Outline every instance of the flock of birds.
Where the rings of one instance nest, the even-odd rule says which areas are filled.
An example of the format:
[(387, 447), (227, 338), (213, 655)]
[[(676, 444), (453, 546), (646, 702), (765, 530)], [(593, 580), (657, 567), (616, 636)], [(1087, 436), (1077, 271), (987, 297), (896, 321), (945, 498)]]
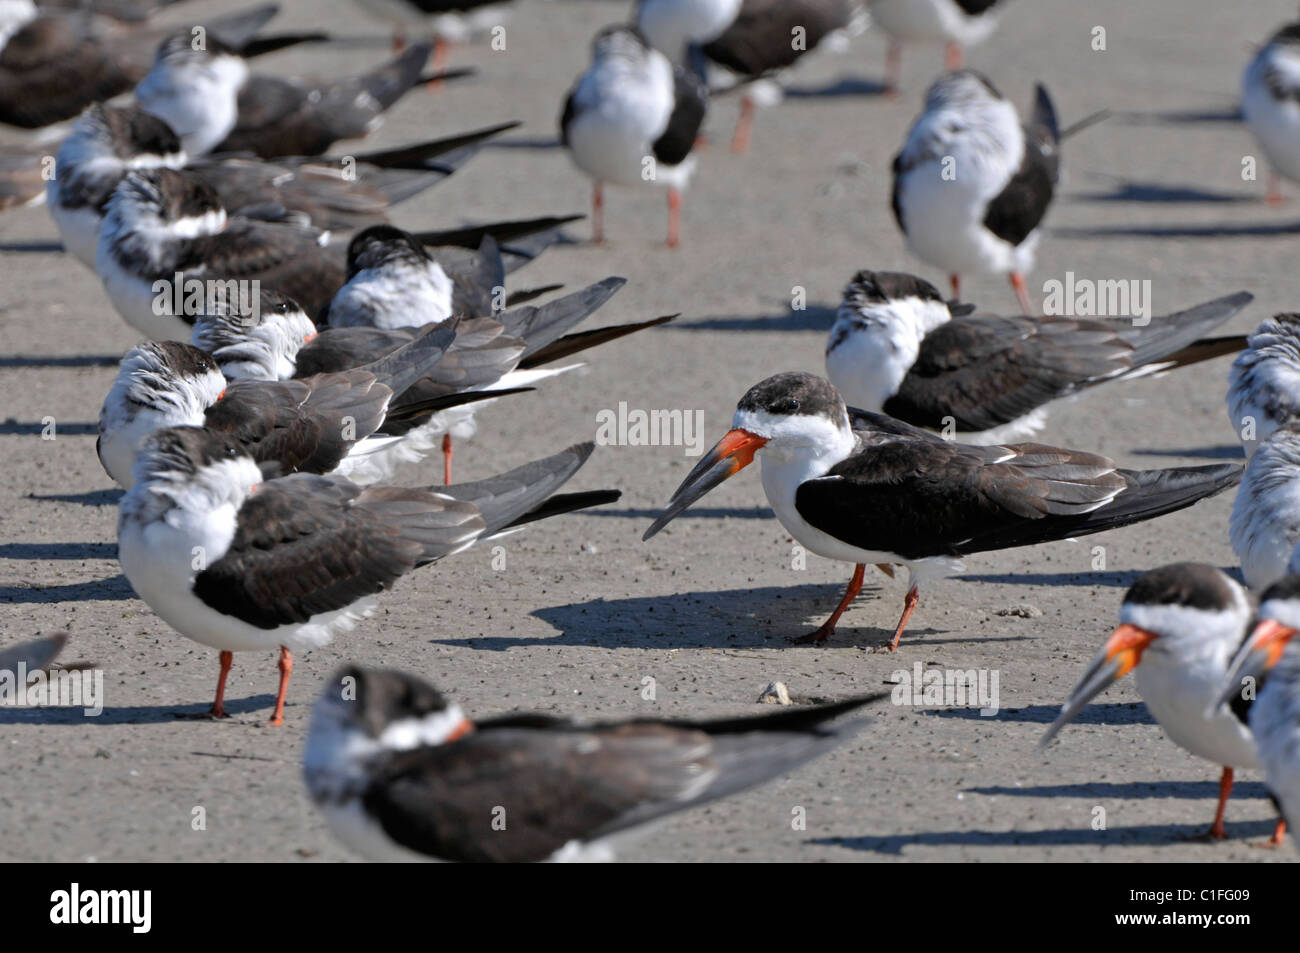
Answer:
[[(201, 29), (157, 23), (161, 0), (0, 0), (0, 122), (58, 133), (53, 176), (42, 174), (47, 149), (8, 149), (0, 158), (0, 208), (45, 201), (68, 253), (99, 275), (107, 302), (144, 338), (125, 355), (100, 411), (97, 456), (120, 487), (119, 562), (136, 593), (178, 633), (220, 653), (213, 717), (221, 717), (234, 652), (279, 652), (279, 688), (271, 723), (281, 724), (294, 656), (354, 627), (401, 576), (528, 524), (617, 500), (617, 489), (564, 490), (595, 449), (586, 442), (486, 480), (452, 483), (453, 446), (473, 436), (475, 411), (570, 370), (572, 355), (673, 320), (674, 315), (579, 330), (626, 282), (612, 275), (574, 292), (518, 285), (514, 274), (549, 249), (576, 217), (560, 215), (408, 233), (389, 222), (393, 206), (439, 183), (515, 122), (337, 159), (324, 154), (337, 142), (370, 134), (391, 104), (418, 86), (442, 87), (468, 71), (440, 69), (447, 45), (496, 28), (510, 5), (469, 0), (359, 0), (394, 23), (395, 58), (360, 76), (320, 81), (255, 73), (254, 58), (291, 46), (328, 41), (323, 33), (265, 34), (273, 4), (211, 19)], [(1216, 567), (1181, 562), (1144, 573), (1125, 594), (1117, 628), (1084, 674), (1043, 744), (1109, 685), (1135, 667), (1138, 691), (1172, 741), (1223, 768), (1212, 837), (1225, 837), (1223, 815), (1235, 768), (1262, 769), (1284, 823), (1300, 824), (1300, 456), (1300, 315), (1277, 314), (1249, 337), (1209, 335), (1253, 300), (1242, 291), (1146, 322), (1035, 315), (1025, 279), (1060, 175), (1062, 141), (1101, 116), (1061, 129), (1049, 93), (1039, 86), (1028, 123), (986, 77), (961, 67), (962, 47), (986, 38), (1005, 4), (990, 0), (683, 0), (639, 0), (631, 24), (603, 28), (559, 115), (562, 145), (593, 184), (593, 240), (603, 241), (604, 186), (666, 187), (670, 246), (681, 244), (680, 211), (711, 97), (738, 90), (743, 100), (732, 148), (747, 149), (757, 108), (779, 96), (781, 73), (805, 54), (838, 46), (869, 22), (890, 35), (886, 85), (896, 86), (901, 44), (946, 43), (946, 62), (892, 166), (893, 210), (910, 252), (950, 280), (951, 298), (916, 275), (863, 269), (849, 280), (825, 349), (826, 376), (779, 372), (744, 393), (728, 431), (673, 493), (646, 539), (758, 457), (766, 496), (781, 524), (807, 551), (854, 566), (846, 594), (824, 624), (797, 641), (825, 642), (862, 586), (867, 565), (909, 570), (902, 612), (886, 651), (897, 651), (924, 582), (960, 570), (962, 556), (1080, 536), (1161, 516), (1238, 485), (1229, 532), (1249, 591)], [(591, 725), (531, 714), (475, 721), (416, 674), (349, 666), (328, 679), (312, 716), (303, 767), (309, 793), (343, 843), (369, 859), (534, 860), (606, 857), (614, 840), (664, 816), (780, 776), (850, 738), (863, 722), (841, 719), (884, 695), (720, 721), (635, 720)], [(1249, 462), (1136, 471), (1095, 453), (1020, 441), (1043, 430), (1049, 408), (1111, 382), (1166, 372), (1234, 353), (1226, 403)], [(1261, 48), (1244, 73), (1243, 116), (1278, 175), (1300, 181), (1300, 24), (1289, 25)], [(1024, 313), (998, 317), (959, 303), (960, 277), (970, 273), (1005, 275)], [(396, 466), (442, 453), (442, 483), (411, 487), (390, 484)], [(6, 650), (0, 662), (49, 666), (62, 635)], [(514, 807), (504, 828), (493, 825), (493, 805)]]

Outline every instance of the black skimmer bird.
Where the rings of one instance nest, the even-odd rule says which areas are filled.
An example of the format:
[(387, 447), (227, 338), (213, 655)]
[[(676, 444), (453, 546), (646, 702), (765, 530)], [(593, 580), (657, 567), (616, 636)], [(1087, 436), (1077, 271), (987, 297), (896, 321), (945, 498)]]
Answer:
[(893, 161), (892, 209), (912, 254), (949, 275), (954, 298), (960, 296), (960, 274), (972, 272), (1007, 275), (1025, 314), (1034, 314), (1024, 277), (1032, 269), (1041, 223), (1049, 207), (1059, 176), (1059, 129), (1054, 109), (1045, 87), (1038, 86), (1031, 124), (1022, 125), (1015, 107), (983, 76), (969, 69), (942, 74), (928, 89), (924, 111), (912, 126), (902, 150)]
[[(404, 672), (349, 666), (332, 676), (315, 706), (304, 751), (304, 777), (310, 795), (340, 841), (358, 855), (374, 861), (424, 860), (506, 862), (611, 860), (619, 841), (670, 815), (751, 788), (785, 774), (854, 737), (866, 720), (834, 720), (888, 696), (883, 694), (762, 715), (707, 721), (669, 721), (645, 718), (591, 724), (539, 714), (510, 713), (474, 723), (459, 706), (421, 678)], [(494, 825), (492, 818), (504, 810), (504, 824)]]
[(667, 246), (673, 249), (679, 245), (682, 196), (696, 165), (692, 151), (707, 109), (707, 89), (693, 74), (669, 61), (663, 54), (648, 45), (637, 29), (617, 25), (601, 31), (593, 42), (592, 64), (578, 80), (566, 100), (560, 121), (561, 139), (574, 163), (593, 180), (593, 242), (603, 242), (604, 185), (638, 186), (649, 183), (667, 188), (669, 215)]
[[(318, 318), (347, 277), (347, 237), (291, 221), (268, 221), (227, 213), (216, 190), (198, 174), (166, 167), (131, 171), (116, 188), (105, 207), (95, 268), (114, 306), (127, 322), (154, 340), (188, 340), (196, 316), (205, 309), (189, 305), (191, 282), (242, 282), (251, 293), (259, 286), (273, 288), (296, 300), (308, 314)], [(517, 257), (526, 261), (535, 249), (555, 239), (556, 229), (574, 217), (554, 217), (469, 227), (448, 232), (423, 232), (414, 237), (431, 245), (467, 237), (478, 244), (481, 236), (524, 234), (528, 252)], [(448, 250), (445, 256), (492, 262), (502, 272), (494, 242), (479, 251)]]
[(972, 307), (949, 304), (932, 284), (906, 273), (860, 271), (847, 286), (825, 349), (827, 375), (850, 407), (885, 414), (916, 426), (939, 430), (948, 425), (964, 441), (987, 444), (1024, 438), (1041, 430), (1050, 407), (1104, 382), (1147, 376), (1241, 350), (1246, 338), (1239, 336), (1201, 340), (1254, 299), (1244, 291), (1138, 325), (1111, 320), (1058, 317), (1011, 317), (971, 314)]
[(1223, 694), (1217, 706), (1248, 704), (1248, 718), (1268, 788), (1294, 835), (1300, 822), (1300, 640), (1293, 639), (1300, 626), (1300, 562), (1293, 559), (1290, 573), (1267, 589), (1261, 597), (1258, 623), (1238, 652), (1223, 686)]
[(904, 44), (945, 44), (945, 70), (961, 69), (964, 48), (983, 42), (993, 31), (1004, 6), (1002, 0), (868, 0), (868, 10), (873, 25), (879, 26), (889, 36), (885, 83), (888, 93), (896, 92), (901, 78), (901, 53)]
[(244, 58), (226, 44), (210, 40), (202, 50), (193, 49), (187, 34), (164, 41), (153, 67), (135, 88), (135, 96), (141, 107), (165, 120), (180, 135), (186, 151), (191, 157), (210, 152), (246, 152), (262, 157), (321, 155), (336, 141), (367, 136), (381, 125), (383, 113), (415, 85), (433, 80), (421, 74), (430, 50), (428, 44), (417, 44), (390, 62), (362, 75), (330, 80), (283, 78), (250, 73)]
[(1300, 422), (1288, 422), (1274, 429), (1268, 437), (1260, 442), (1248, 462), (1233, 504), (1230, 520), (1230, 539), (1247, 585), (1258, 593), (1287, 574), (1289, 561), (1300, 537), (1300, 433)]
[(230, 213), (257, 218), (294, 218), (319, 228), (351, 230), (387, 221), (388, 209), (443, 180), (474, 154), (481, 142), (518, 124), (510, 123), (384, 151), (354, 155), (349, 162), (339, 158), (292, 157), (271, 161), (245, 156), (206, 156), (190, 160), (166, 122), (132, 104), (120, 107), (97, 104), (85, 111), (59, 149), (56, 159), (57, 175), (43, 183), (49, 207), (66, 249), (93, 269), (104, 209), (116, 185), (133, 169), (161, 167), (186, 169), (211, 186)]
[[(313, 375), (297, 380), (226, 380), (214, 356), (192, 345), (172, 341), (150, 342), (133, 347), (122, 360), (117, 378), (101, 409), (96, 449), (107, 474), (128, 491), (134, 483), (134, 464), (144, 440), (156, 430), (173, 426), (198, 426), (232, 438), (259, 464), (276, 464), (279, 475), (295, 473), (338, 474), (360, 484), (376, 481), (375, 468), (365, 460), (371, 454), (388, 451), (404, 439), (404, 432), (438, 410), (503, 395), (501, 391), (427, 395), (412, 390), (439, 362), (456, 335), (456, 327), (430, 325), (401, 348), (365, 367)], [(413, 420), (407, 428), (396, 425)]]
[[(1217, 808), (1207, 838), (1224, 839), (1224, 811), (1234, 780), (1234, 770), (1259, 768), (1255, 739), (1247, 722), (1247, 705), (1237, 698), (1230, 709), (1217, 705), (1232, 659), (1244, 642), (1253, 622), (1253, 607), (1243, 588), (1219, 569), (1200, 563), (1185, 562), (1166, 565), (1142, 574), (1126, 592), (1120, 611), (1120, 624), (1092, 660), (1038, 746), (1041, 751), (1091, 700), (1128, 672), (1135, 669), (1138, 694), (1171, 741), (1192, 754), (1222, 767)], [(1274, 832), (1273, 843), (1280, 843), (1286, 825), (1283, 821)]]
[(1280, 177), (1300, 182), (1300, 20), (1278, 30), (1250, 61), (1242, 77), (1241, 106), (1245, 124), (1257, 141), (1270, 165), (1267, 201), (1275, 205), (1282, 201)]
[(407, 573), (527, 522), (618, 499), (618, 491), (555, 494), (584, 463), (594, 446), (587, 442), (489, 479), (442, 488), (360, 487), (342, 478), (298, 474), (269, 480), (235, 439), (200, 428), (180, 427), (155, 431), (146, 441), (137, 460), (134, 485), (121, 502), (118, 521), (119, 563), (137, 594), (181, 635), (219, 650), (221, 669), (212, 716), (224, 716), (224, 687), (234, 651), (280, 651), (280, 686), (271, 724), (281, 724), (293, 652), (318, 647), (353, 626), (373, 609), (373, 599)]
[[(541, 305), (522, 305), (494, 315), (456, 320), (455, 336), (442, 360), (406, 394), (408, 403), (526, 387), (579, 365), (547, 366), (587, 349), (671, 320), (671, 316), (577, 332), (570, 330), (597, 310), (626, 282), (612, 276), (589, 287)], [(198, 318), (191, 341), (211, 353), (228, 379), (284, 380), (353, 369), (385, 358), (424, 331), (385, 317), (375, 326), (362, 324), (318, 330), (300, 309), (262, 306), (254, 313), (213, 313)], [(419, 460), (441, 442), (444, 459), (444, 481), (449, 483), (453, 437), (465, 439), (474, 433), (474, 420), (467, 404), (406, 425), (386, 425), (386, 432), (408, 438), (364, 459), (366, 482), (386, 479), (397, 462)], [(419, 317), (421, 292), (409, 281), (392, 283), (393, 295), (377, 295), (406, 317)], [(360, 469), (351, 478), (363, 479)]]
[(1247, 456), (1252, 456), (1260, 442), (1265, 440), (1279, 427), (1300, 417), (1300, 313), (1280, 313), (1262, 322), (1247, 339), (1246, 346), (1231, 366), (1226, 400), (1230, 422), (1240, 439)]
[(732, 140), (732, 151), (742, 152), (748, 149), (756, 106), (778, 101), (780, 92), (764, 81), (819, 47), (829, 37), (849, 31), (862, 15), (859, 0), (638, 0), (636, 24), (649, 43), (669, 57), (673, 65), (688, 67), (704, 82), (709, 61), (737, 75), (744, 86), (740, 116)]
[[(0, 122), (25, 128), (39, 128), (77, 116), (85, 107), (128, 91), (151, 71), (155, 48), (178, 28), (171, 26), (126, 23), (85, 10), (67, 11), (44, 11), (12, 30), (0, 49)], [(303, 42), (321, 40), (323, 33), (296, 34), (256, 39), (254, 35), (277, 13), (277, 6), (267, 5), (208, 21), (206, 25), (211, 42), (229, 51), (234, 62)], [(187, 28), (175, 40), (188, 45), (192, 39)], [(5, 32), (3, 11), (0, 11), (0, 37)]]
[(1242, 467), (1232, 464), (1140, 471), (1122, 469), (1101, 455), (1034, 444), (979, 447), (954, 443), (879, 414), (848, 408), (832, 384), (812, 374), (792, 372), (773, 376), (752, 387), (740, 400), (729, 432), (698, 463), (642, 538), (647, 540), (706, 493), (762, 455), (762, 487), (780, 523), (808, 551), (856, 566), (841, 604), (818, 630), (798, 641), (822, 642), (834, 634), (836, 623), (861, 588), (866, 564), (906, 566), (910, 587), (889, 650), (895, 649), (918, 600), (922, 582), (963, 570), (961, 556), (1087, 535), (1180, 510), (1237, 482)]

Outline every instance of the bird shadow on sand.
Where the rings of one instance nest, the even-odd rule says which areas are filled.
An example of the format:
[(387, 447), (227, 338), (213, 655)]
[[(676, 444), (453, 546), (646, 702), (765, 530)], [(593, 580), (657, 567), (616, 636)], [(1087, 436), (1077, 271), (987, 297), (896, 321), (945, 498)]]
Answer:
[(44, 241), (0, 243), (0, 253), (64, 253), (64, 247), (60, 242)]
[(1258, 203), (1260, 196), (1254, 192), (1226, 192), (1206, 190), (1192, 185), (1173, 185), (1152, 182), (1118, 181), (1110, 191), (1076, 193), (1067, 197), (1071, 201), (1101, 203), (1185, 204), (1211, 204)]
[[(812, 843), (880, 854), (900, 856), (905, 847), (983, 846), (987, 847), (1106, 846), (1163, 846), (1187, 843), (1205, 832), (1208, 822), (1195, 824), (1161, 824), (1114, 827), (1099, 831), (1086, 824), (1076, 828), (1060, 828), (1032, 831), (952, 830), (881, 836), (833, 837), (813, 839)], [(1228, 824), (1229, 837), (1237, 841), (1272, 836), (1275, 821), (1249, 821)]]
[(1120, 110), (1113, 113), (1111, 117), (1112, 122), (1130, 125), (1157, 125), (1180, 124), (1221, 123), (1241, 123), (1244, 117), (1238, 105), (1226, 105), (1219, 107), (1209, 107), (1198, 109), (1159, 111)]
[[(997, 785), (965, 788), (966, 792), (990, 796), (1070, 798), (1098, 799), (1103, 798), (1126, 799), (1152, 799), (1215, 800), (1218, 795), (1218, 780), (1198, 781), (1126, 782), (1122, 783), (1106, 782), (1028, 786), (1018, 787)], [(1265, 783), (1248, 781), (1234, 784), (1231, 799), (1244, 798), (1268, 799), (1269, 795)]]
[(1043, 573), (971, 573), (955, 576), (958, 581), (973, 583), (993, 583), (1022, 586), (1034, 585), (1055, 586), (1107, 586), (1129, 588), (1141, 573), (1136, 571), (1108, 571)]
[(74, 503), (89, 506), (118, 505), (125, 494), (119, 487), (73, 494), (39, 494), (31, 493), (27, 494), (27, 498), (39, 501), (48, 501)]
[(784, 97), (795, 99), (810, 98), (871, 97), (886, 95), (889, 86), (879, 80), (853, 76), (842, 76), (835, 80), (820, 86), (800, 86), (785, 88)]
[(0, 558), (38, 560), (116, 559), (118, 555), (117, 543), (101, 542), (67, 542), (65, 543), (14, 543), (0, 544)]
[(0, 356), (0, 368), (49, 368), (64, 367), (68, 368), (87, 367), (116, 367), (121, 361), (120, 355), (22, 355)]
[(484, 149), (530, 150), (542, 150), (559, 148), (562, 144), (558, 137), (515, 137), (488, 141), (482, 144)]
[(16, 585), (0, 586), (0, 604), (40, 604), (66, 602), (99, 601), (121, 601), (135, 599), (136, 595), (125, 576), (119, 573), (115, 576), (95, 581), (38, 587)]
[[(903, 589), (868, 584), (829, 641), (817, 646), (792, 642), (812, 632), (836, 605), (844, 590), (841, 584), (829, 583), (691, 592), (619, 599), (597, 599), (536, 609), (530, 614), (559, 631), (555, 636), (491, 636), (433, 639), (429, 642), (503, 652), (516, 646), (595, 646), (607, 648), (640, 648), (787, 649), (792, 651), (851, 650), (873, 649), (892, 639)], [(997, 641), (1017, 641), (1027, 636), (953, 636), (915, 624), (906, 631), (898, 659), (911, 663), (905, 650), (913, 643), (934, 645), (946, 643), (975, 644)], [(873, 617), (889, 627), (860, 624)]]
[[(702, 517), (720, 519), (750, 519), (771, 518), (772, 509), (764, 507), (693, 507), (690, 511), (692, 518)], [(653, 520), (663, 512), (662, 508), (629, 508), (620, 509), (596, 508), (586, 511), (586, 515), (601, 517), (615, 517)]]
[(1200, 238), (1223, 239), (1300, 235), (1300, 220), (1283, 223), (1234, 224), (1204, 224), (1094, 227), (1060, 227), (1049, 230), (1055, 237), (1087, 239), (1138, 238)]
[(828, 332), (835, 321), (836, 308), (822, 305), (811, 305), (801, 311), (787, 310), (784, 314), (760, 316), (744, 316), (736, 315), (712, 316), (672, 325), (676, 330), (693, 331), (813, 331)]
[[(1060, 705), (1035, 705), (1018, 708), (1001, 708), (994, 716), (983, 716), (974, 708), (926, 709), (922, 713), (937, 717), (996, 722), (1032, 723), (1046, 725), (1052, 724), (1060, 713)], [(1144, 725), (1156, 725), (1155, 721), (1142, 703), (1096, 703), (1088, 706), (1073, 719), (1070, 724), (1086, 724), (1108, 726), (1135, 724)]]
[[(82, 422), (70, 423), (60, 422), (56, 420), (53, 424), (53, 436), (76, 436), (99, 435), (98, 424), (93, 422)], [(47, 425), (41, 422), (22, 422), (9, 420), (0, 423), (0, 435), (43, 435), (47, 430)]]
[[(136, 724), (168, 724), (189, 719), (198, 720), (211, 708), (211, 701), (193, 704), (172, 704), (105, 707), (99, 715), (86, 715), (83, 706), (0, 707), (0, 725), (28, 724), (33, 725), (60, 725), (81, 726)], [(224, 703), (228, 713), (233, 716), (273, 710), (276, 699), (273, 694), (260, 694), (241, 699), (227, 698)], [(250, 724), (233, 717), (211, 722), (236, 726)]]
[(1132, 453), (1140, 455), (1168, 457), (1187, 457), (1209, 459), (1232, 460), (1240, 460), (1245, 458), (1245, 452), (1239, 444), (1182, 448), (1148, 448), (1134, 449)]

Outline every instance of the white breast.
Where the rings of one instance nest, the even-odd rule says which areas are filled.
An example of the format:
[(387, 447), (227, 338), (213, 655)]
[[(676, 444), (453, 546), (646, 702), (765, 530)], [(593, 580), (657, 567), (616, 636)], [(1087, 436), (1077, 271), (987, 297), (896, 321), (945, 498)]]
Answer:
[(1265, 81), (1265, 74), (1273, 70), (1283, 83), (1293, 89), (1300, 88), (1300, 56), (1290, 48), (1271, 45), (1264, 48), (1248, 65), (1242, 79), (1242, 109), (1245, 123), (1258, 142), (1268, 160), (1279, 173), (1292, 180), (1300, 181), (1300, 104), (1292, 96), (1280, 101), (1274, 98)]

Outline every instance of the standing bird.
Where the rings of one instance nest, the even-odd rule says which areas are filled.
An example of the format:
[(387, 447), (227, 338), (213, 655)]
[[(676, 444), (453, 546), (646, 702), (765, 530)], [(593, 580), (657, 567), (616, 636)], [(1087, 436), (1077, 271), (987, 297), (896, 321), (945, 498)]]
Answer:
[[(75, 117), (88, 106), (128, 91), (149, 73), (158, 44), (174, 34), (174, 42), (189, 44), (193, 39), (188, 29), (176, 34), (176, 26), (124, 22), (86, 10), (43, 10), (29, 19), (23, 19), (20, 6), (0, 9), (0, 122), (25, 128), (40, 128)], [(301, 43), (324, 39), (323, 33), (294, 34), (254, 38), (257, 31), (276, 15), (277, 6), (270, 4), (207, 21), (207, 39), (227, 50), (235, 62)]]
[(383, 113), (416, 84), (426, 81), (421, 74), (430, 49), (427, 44), (418, 44), (388, 63), (362, 75), (326, 80), (275, 77), (250, 73), (246, 62), (228, 45), (210, 36), (202, 49), (194, 49), (188, 34), (174, 36), (163, 43), (152, 69), (136, 87), (134, 96), (142, 108), (166, 121), (181, 138), (186, 152), (193, 157), (210, 152), (248, 152), (264, 158), (323, 154), (335, 141), (364, 137), (379, 128)]
[(866, 724), (863, 719), (831, 724), (834, 719), (887, 696), (878, 695), (764, 715), (696, 722), (643, 719), (587, 724), (540, 714), (509, 714), (477, 722), (425, 681), (406, 672), (349, 666), (330, 679), (315, 706), (303, 755), (304, 777), (309, 794), (335, 834), (350, 850), (373, 861), (433, 860), (479, 862), (580, 861), (613, 860), (613, 846), (665, 817), (778, 778), (851, 739)]
[(189, 158), (168, 123), (133, 104), (118, 106), (95, 104), (81, 116), (59, 148), (56, 159), (57, 174), (42, 183), (51, 213), (66, 249), (93, 269), (104, 210), (114, 189), (131, 170), (147, 168), (184, 168), (214, 188), (222, 203), (231, 213), (266, 219), (281, 218), (301, 219), (321, 229), (354, 229), (386, 221), (391, 206), (412, 197), (446, 178), (477, 151), (480, 142), (516, 124), (507, 124), (389, 150), (332, 159), (297, 156), (270, 161), (240, 154)]
[(885, 83), (887, 92), (893, 94), (897, 92), (901, 76), (901, 56), (903, 44), (945, 44), (945, 70), (955, 70), (963, 67), (963, 49), (984, 41), (996, 27), (1002, 0), (868, 0), (868, 9), (873, 25), (877, 25), (889, 35)]
[[(1220, 570), (1201, 563), (1180, 562), (1143, 573), (1126, 592), (1120, 611), (1120, 625), (1094, 657), (1038, 746), (1041, 751), (1091, 700), (1135, 667), (1138, 693), (1170, 740), (1192, 754), (1222, 766), (1217, 809), (1206, 838), (1224, 839), (1224, 807), (1232, 789), (1235, 768), (1258, 768), (1256, 741), (1247, 722), (1247, 705), (1238, 698), (1230, 710), (1212, 704), (1219, 698), (1232, 659), (1250, 630), (1254, 612), (1244, 589)], [(1286, 828), (1283, 820), (1276, 829), (1271, 844), (1279, 844)]]
[(1122, 469), (1101, 455), (1035, 444), (978, 447), (953, 443), (885, 416), (847, 408), (832, 384), (809, 373), (778, 374), (755, 385), (740, 399), (730, 430), (688, 475), (642, 538), (649, 539), (690, 505), (761, 455), (764, 493), (782, 525), (807, 551), (856, 565), (841, 604), (819, 629), (797, 641), (821, 642), (833, 635), (837, 621), (862, 587), (865, 564), (903, 564), (909, 571), (909, 590), (889, 650), (894, 650), (918, 601), (921, 582), (963, 570), (960, 556), (1081, 536), (1154, 518), (1186, 507), (1237, 482), (1242, 468), (1235, 464), (1139, 471)]
[(1280, 426), (1260, 442), (1248, 462), (1233, 504), (1230, 519), (1230, 540), (1247, 584), (1256, 591), (1261, 591), (1287, 574), (1289, 561), (1300, 538), (1300, 421), (1291, 421)]
[(1263, 321), (1247, 339), (1246, 345), (1231, 366), (1226, 401), (1231, 425), (1238, 435), (1248, 458), (1252, 456), (1261, 442), (1267, 439), (1275, 430), (1300, 416), (1300, 313), (1280, 313)]
[(373, 598), (409, 572), (523, 523), (618, 499), (616, 490), (553, 495), (585, 462), (594, 446), (585, 443), (487, 480), (441, 488), (359, 487), (344, 479), (302, 474), (268, 479), (234, 438), (192, 426), (157, 430), (146, 440), (136, 464), (134, 485), (121, 501), (118, 526), (119, 561), (135, 592), (179, 634), (220, 651), (221, 670), (211, 716), (224, 717), (224, 690), (234, 651), (280, 651), (280, 684), (271, 725), (281, 724), (294, 651), (320, 647), (373, 611)]
[(1025, 438), (1042, 430), (1049, 409), (1103, 383), (1152, 375), (1242, 350), (1244, 336), (1201, 339), (1254, 299), (1244, 291), (1139, 324), (1058, 317), (1006, 317), (970, 313), (972, 306), (946, 303), (934, 285), (906, 273), (860, 271), (848, 284), (828, 339), (825, 358), (828, 378), (851, 407), (885, 414), (915, 426), (939, 430), (971, 443), (986, 444)]
[(1269, 183), (1266, 202), (1279, 205), (1283, 200), (1280, 177), (1300, 182), (1300, 20), (1287, 25), (1274, 34), (1249, 63), (1242, 77), (1241, 106), (1245, 124), (1257, 141), (1270, 164)]
[(740, 116), (732, 140), (732, 151), (747, 151), (757, 105), (780, 96), (779, 88), (763, 81), (791, 65), (835, 34), (851, 29), (860, 15), (859, 0), (638, 0), (636, 25), (651, 45), (666, 55), (674, 65), (690, 68), (702, 82), (707, 82), (707, 66), (711, 61), (737, 75), (744, 86)]
[(707, 109), (707, 91), (703, 84), (687, 70), (674, 65), (661, 53), (649, 46), (637, 30), (622, 25), (601, 30), (593, 44), (593, 62), (568, 95), (560, 121), (561, 139), (574, 163), (593, 180), (593, 242), (603, 242), (604, 185), (634, 186), (648, 183), (667, 187), (669, 215), (667, 245), (674, 249), (680, 244), (680, 222), (683, 194), (696, 163), (691, 153)]
[(1259, 610), (1259, 622), (1239, 651), (1224, 682), (1221, 703), (1236, 706), (1249, 698), (1248, 718), (1268, 788), (1294, 835), (1300, 822), (1300, 641), (1293, 638), (1300, 629), (1300, 562), (1293, 557), (1290, 573), (1263, 593)]
[(1054, 108), (1045, 88), (1038, 85), (1032, 122), (1023, 127), (1014, 106), (983, 76), (969, 69), (943, 74), (927, 91), (925, 110), (912, 126), (903, 149), (893, 160), (892, 209), (911, 253), (949, 275), (954, 298), (960, 297), (960, 274), (970, 272), (1008, 275), (1024, 314), (1034, 314), (1024, 277), (1032, 268), (1041, 223), (1049, 207), (1059, 176), (1059, 130)]

